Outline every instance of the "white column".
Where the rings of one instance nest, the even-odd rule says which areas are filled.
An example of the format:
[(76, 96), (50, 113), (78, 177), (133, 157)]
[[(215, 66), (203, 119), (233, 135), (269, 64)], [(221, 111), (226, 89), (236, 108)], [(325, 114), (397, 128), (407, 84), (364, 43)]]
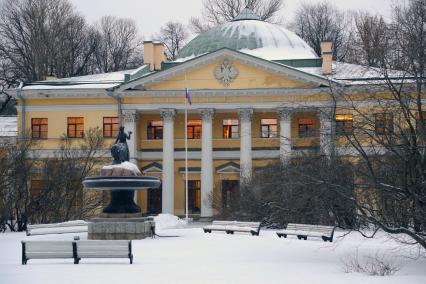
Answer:
[(324, 155), (329, 156), (333, 155), (334, 147), (334, 124), (335, 126), (334, 119), (334, 111), (330, 108), (327, 108), (319, 110), (320, 124), (320, 145), (321, 151)]
[(162, 213), (174, 214), (174, 120), (176, 113), (176, 109), (161, 109), (161, 116), (163, 120), (163, 155), (162, 188)]
[(240, 138), (240, 184), (243, 185), (251, 180), (252, 170), (252, 144), (251, 123), (253, 115), (253, 109), (239, 109), (238, 111), (240, 118), (241, 131)]
[(278, 113), (280, 128), (280, 160), (283, 162), (287, 161), (289, 156), (291, 155), (291, 121), (292, 109), (288, 108), (280, 108), (278, 109)]
[(212, 122), (214, 114), (214, 109), (201, 109), (200, 111), (202, 119), (202, 144), (201, 167), (201, 217), (213, 217), (212, 199), (213, 197), (213, 161), (212, 138)]
[(131, 163), (137, 164), (137, 127), (138, 113), (134, 110), (125, 110), (124, 112), (123, 110), (124, 118), (124, 122), (125, 131), (128, 132), (132, 132), (131, 139), (127, 141), (128, 146), (129, 150), (129, 159)]
[[(129, 161), (137, 166), (137, 126), (138, 114), (136, 110), (125, 110), (124, 112), (123, 110), (124, 118), (124, 123), (125, 131), (128, 132), (132, 132), (131, 139), (127, 141), (128, 146), (129, 150)], [(136, 189), (134, 192), (134, 201), (137, 205), (138, 196), (138, 192)]]

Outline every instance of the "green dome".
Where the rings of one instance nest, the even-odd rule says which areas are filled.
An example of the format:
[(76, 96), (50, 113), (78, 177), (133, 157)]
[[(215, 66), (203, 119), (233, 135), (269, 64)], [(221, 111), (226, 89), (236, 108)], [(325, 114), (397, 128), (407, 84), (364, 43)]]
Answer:
[(236, 17), (230, 22), (220, 25), (200, 34), (191, 41), (179, 52), (177, 61), (185, 61), (191, 58), (223, 48), (229, 48), (268, 60), (307, 59), (319, 58), (314, 51), (308, 44), (295, 34), (279, 25), (268, 23), (264, 21), (250, 9), (246, 8)]

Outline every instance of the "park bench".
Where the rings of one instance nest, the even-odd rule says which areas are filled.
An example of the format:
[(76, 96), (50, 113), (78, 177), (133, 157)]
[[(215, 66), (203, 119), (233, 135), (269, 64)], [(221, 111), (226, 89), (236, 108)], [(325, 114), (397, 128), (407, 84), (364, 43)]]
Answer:
[(23, 265), (27, 264), (27, 261), (31, 259), (74, 259), (74, 264), (79, 264), (79, 261), (83, 258), (129, 258), (132, 265), (133, 261), (133, 258), (131, 241), (123, 240), (90, 240), (86, 241), (22, 241), (22, 263)]
[(84, 221), (70, 221), (68, 222), (60, 223), (44, 224), (28, 225), (26, 232), (27, 236), (36, 235), (54, 234), (75, 233), (80, 233), (88, 231), (88, 223)]
[(279, 238), (283, 237), (285, 238), (289, 235), (296, 235), (299, 240), (302, 239), (307, 240), (307, 237), (319, 237), (323, 239), (323, 241), (331, 241), (332, 243), (335, 229), (335, 226), (312, 225), (304, 224), (299, 224), (289, 223), (286, 228), (287, 229), (281, 230), (276, 232)]
[(227, 233), (228, 234), (234, 234), (234, 232), (244, 232), (251, 233), (254, 237), (254, 235), (258, 236), (259, 235), (261, 223), (259, 222), (250, 222), (228, 221), (213, 221), (211, 225), (206, 225), (203, 229), (205, 233), (210, 233), (213, 231), (223, 231)]
[(131, 241), (123, 240), (92, 240), (88, 241), (76, 241), (77, 249), (77, 256), (74, 263), (78, 264), (81, 258), (129, 258), (131, 265), (133, 262), (132, 246)]

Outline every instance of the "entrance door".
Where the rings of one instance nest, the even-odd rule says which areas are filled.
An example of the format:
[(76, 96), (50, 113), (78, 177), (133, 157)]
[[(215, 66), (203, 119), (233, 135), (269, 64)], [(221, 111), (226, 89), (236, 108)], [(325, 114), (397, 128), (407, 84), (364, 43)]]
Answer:
[(148, 215), (156, 215), (161, 213), (162, 211), (162, 185), (157, 189), (148, 189), (148, 202), (147, 211)]
[(201, 205), (201, 182), (198, 180), (190, 180), (192, 181), (188, 181), (188, 213), (191, 214), (198, 214), (200, 213)]
[(222, 183), (222, 204), (223, 208), (231, 208), (234, 203), (235, 205), (237, 201), (238, 203), (239, 193), (239, 180), (223, 180)]

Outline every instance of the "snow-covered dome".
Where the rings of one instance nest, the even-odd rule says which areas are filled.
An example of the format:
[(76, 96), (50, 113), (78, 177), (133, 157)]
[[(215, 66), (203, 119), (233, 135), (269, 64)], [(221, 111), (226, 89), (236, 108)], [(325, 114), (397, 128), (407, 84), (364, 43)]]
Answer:
[(178, 55), (178, 61), (184, 61), (187, 59), (223, 48), (229, 48), (268, 60), (308, 59), (319, 58), (314, 50), (304, 41), (294, 33), (286, 29), (279, 25), (266, 22), (261, 20), (252, 10), (245, 8), (240, 14), (231, 21), (213, 28), (199, 35), (182, 48)]

